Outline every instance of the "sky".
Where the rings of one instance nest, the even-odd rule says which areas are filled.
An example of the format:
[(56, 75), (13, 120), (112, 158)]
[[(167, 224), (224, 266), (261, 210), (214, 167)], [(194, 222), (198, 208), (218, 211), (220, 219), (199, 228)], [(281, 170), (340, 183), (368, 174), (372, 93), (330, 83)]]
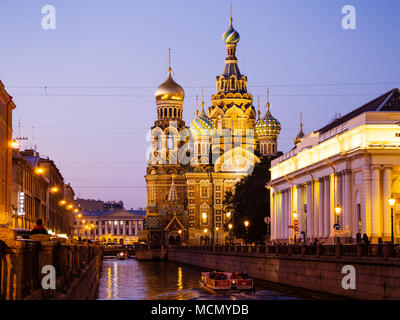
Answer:
[[(241, 72), (248, 77), (248, 91), (253, 94), (255, 107), (260, 96), (261, 112), (265, 113), (266, 91), (270, 87), (271, 112), (280, 121), (282, 128), (278, 141), (278, 149), (285, 152), (293, 148), (293, 140), (299, 129), (299, 113), (303, 113), (304, 132), (308, 132), (319, 129), (330, 121), (336, 113), (345, 114), (400, 84), (398, 61), (400, 54), (399, 20), (400, 0), (256, 0), (244, 1), (210, 0), (194, 1), (190, 0), (148, 1), (124, 0), (0, 0), (0, 27), (3, 39), (0, 52), (0, 79), (13, 97), (17, 107), (13, 114), (13, 136), (27, 137), (21, 148), (35, 148), (43, 156), (49, 156), (61, 171), (66, 182), (70, 182), (78, 197), (107, 200), (122, 200), (127, 208), (144, 207), (146, 202), (145, 180), (147, 140), (146, 135), (156, 118), (155, 88), (167, 78), (168, 48), (171, 48), (171, 59), (175, 79), (185, 90), (184, 119), (189, 126), (195, 111), (195, 98), (204, 86), (206, 106), (210, 105), (210, 97), (215, 91), (215, 77), (223, 71), (226, 52), (221, 36), (229, 24), (229, 8), (232, 1), (234, 27), (240, 34), (237, 55)], [(49, 30), (42, 29), (42, 7), (51, 4), (56, 10), (56, 28)], [(343, 29), (342, 24), (342, 7), (349, 4), (355, 7), (356, 29)]]

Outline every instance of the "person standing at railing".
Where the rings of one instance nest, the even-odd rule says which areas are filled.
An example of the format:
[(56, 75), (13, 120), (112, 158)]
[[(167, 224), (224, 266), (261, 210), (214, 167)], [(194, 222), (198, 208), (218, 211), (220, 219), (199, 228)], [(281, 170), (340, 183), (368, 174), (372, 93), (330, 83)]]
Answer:
[(44, 228), (43, 224), (42, 219), (38, 219), (35, 226), (34, 227), (30, 232), (30, 235), (39, 234), (43, 234), (48, 235), (48, 233), (46, 229)]

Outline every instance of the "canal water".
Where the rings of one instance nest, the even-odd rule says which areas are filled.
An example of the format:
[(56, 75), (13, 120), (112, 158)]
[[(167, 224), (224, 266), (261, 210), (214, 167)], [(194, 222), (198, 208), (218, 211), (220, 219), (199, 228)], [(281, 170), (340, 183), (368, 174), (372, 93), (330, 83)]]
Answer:
[(100, 279), (97, 299), (102, 300), (215, 300), (276, 300), (299, 299), (333, 299), (331, 297), (304, 290), (292, 288), (258, 280), (255, 281), (256, 288), (256, 292), (246, 293), (223, 293), (213, 294), (199, 286), (200, 271), (207, 271), (196, 267), (165, 261), (138, 261), (134, 259), (123, 260), (111, 259), (104, 259)]

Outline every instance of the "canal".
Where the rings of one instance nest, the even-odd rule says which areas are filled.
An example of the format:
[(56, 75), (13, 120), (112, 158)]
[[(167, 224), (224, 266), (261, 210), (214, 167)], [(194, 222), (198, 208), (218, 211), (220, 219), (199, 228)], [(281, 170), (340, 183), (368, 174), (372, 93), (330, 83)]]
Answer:
[(102, 300), (208, 300), (277, 300), (300, 299), (335, 299), (335, 297), (313, 292), (280, 285), (259, 280), (255, 280), (256, 292), (246, 293), (223, 293), (213, 294), (201, 288), (199, 284), (200, 272), (204, 270), (191, 266), (165, 261), (138, 261), (134, 259), (122, 260), (104, 258), (98, 290), (98, 295), (97, 299)]

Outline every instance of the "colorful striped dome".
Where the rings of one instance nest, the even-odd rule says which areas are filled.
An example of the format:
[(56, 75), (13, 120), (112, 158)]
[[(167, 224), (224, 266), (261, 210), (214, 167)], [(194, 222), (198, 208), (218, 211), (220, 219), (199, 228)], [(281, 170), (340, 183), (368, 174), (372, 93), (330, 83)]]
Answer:
[(192, 122), (190, 128), (191, 132), (195, 135), (206, 136), (213, 135), (214, 131), (215, 128), (212, 120), (208, 117), (204, 111), (203, 109), (202, 111)]
[(235, 44), (239, 42), (240, 36), (238, 32), (231, 26), (230, 27), (222, 36), (222, 40), (227, 44)]
[(258, 137), (267, 136), (278, 136), (281, 130), (281, 126), (279, 121), (275, 118), (272, 115), (268, 108), (267, 112), (263, 118), (256, 121), (255, 128), (255, 134), (258, 139)]

